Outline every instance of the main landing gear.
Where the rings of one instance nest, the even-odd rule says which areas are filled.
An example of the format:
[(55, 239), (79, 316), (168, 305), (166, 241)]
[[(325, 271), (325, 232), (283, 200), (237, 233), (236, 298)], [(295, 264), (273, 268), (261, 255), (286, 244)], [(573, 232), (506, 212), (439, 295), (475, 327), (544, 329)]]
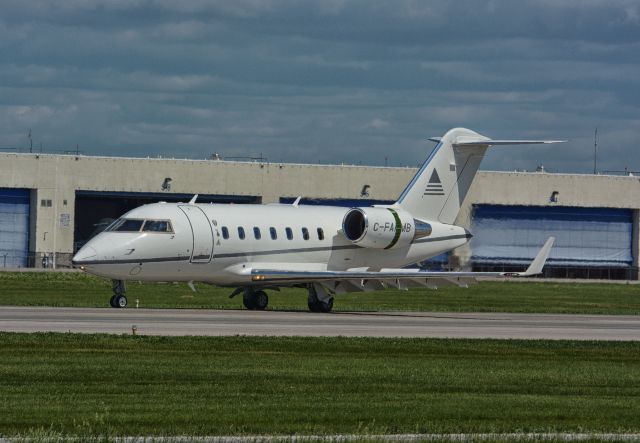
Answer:
[(255, 291), (248, 287), (244, 289), (243, 299), (243, 303), (245, 307), (249, 310), (264, 310), (267, 308), (269, 299), (267, 295), (264, 291), (260, 290)]
[(332, 311), (334, 298), (323, 286), (316, 284), (309, 284), (308, 289), (308, 307), (311, 312), (322, 313), (328, 313)]
[[(308, 293), (308, 307), (311, 312), (322, 313), (328, 313), (332, 311), (334, 299), (332, 294), (324, 286), (317, 284), (310, 284), (306, 286)], [(241, 293), (243, 294), (243, 303), (246, 309), (251, 310), (266, 310), (269, 300), (267, 295), (264, 290), (257, 289), (250, 287), (239, 287), (230, 295), (230, 299)]]
[(113, 294), (110, 300), (111, 307), (116, 308), (124, 308), (127, 306), (127, 302), (125, 282), (122, 280), (112, 280), (112, 286)]

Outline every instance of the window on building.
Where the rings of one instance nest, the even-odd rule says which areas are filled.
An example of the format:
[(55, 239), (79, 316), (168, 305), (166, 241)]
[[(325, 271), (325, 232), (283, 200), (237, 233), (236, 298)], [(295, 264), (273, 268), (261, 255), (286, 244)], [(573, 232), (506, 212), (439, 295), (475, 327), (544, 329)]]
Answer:
[(318, 240), (324, 240), (324, 233), (322, 228), (320, 227), (318, 227), (317, 230)]
[(291, 228), (290, 227), (286, 227), (285, 229), (286, 235), (288, 240), (293, 240), (293, 233)]
[(309, 240), (309, 232), (307, 228), (305, 227), (303, 227), (302, 230), (302, 235), (304, 240)]
[(224, 226), (221, 228), (222, 234), (223, 239), (228, 239), (229, 237), (229, 232), (227, 227), (225, 226)]
[(270, 230), (270, 235), (272, 240), (276, 240), (277, 238), (277, 232), (275, 228), (274, 227), (270, 227), (269, 232)]
[(238, 227), (238, 235), (241, 240), (245, 239), (245, 232), (243, 227)]
[(260, 228), (258, 227), (253, 227), (253, 230), (254, 236), (256, 240), (260, 240), (261, 239), (261, 235)]

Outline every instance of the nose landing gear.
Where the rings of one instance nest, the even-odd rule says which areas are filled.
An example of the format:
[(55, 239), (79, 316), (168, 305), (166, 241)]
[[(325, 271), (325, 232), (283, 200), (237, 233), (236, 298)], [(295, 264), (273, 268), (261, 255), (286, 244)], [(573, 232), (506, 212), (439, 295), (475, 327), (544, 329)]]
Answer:
[(112, 280), (112, 285), (113, 295), (110, 300), (111, 307), (116, 308), (125, 308), (127, 305), (126, 288), (124, 280)]

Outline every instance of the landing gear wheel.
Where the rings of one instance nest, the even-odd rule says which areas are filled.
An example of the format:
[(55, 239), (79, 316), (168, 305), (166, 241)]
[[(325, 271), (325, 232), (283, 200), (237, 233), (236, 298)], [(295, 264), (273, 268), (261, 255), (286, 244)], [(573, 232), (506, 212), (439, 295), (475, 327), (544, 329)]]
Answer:
[(118, 295), (120, 296), (115, 296), (115, 300), (114, 301), (117, 308), (124, 308), (126, 307), (128, 302), (127, 297), (123, 295)]
[(268, 298), (267, 294), (263, 291), (258, 291), (254, 293), (254, 305), (256, 310), (265, 310), (268, 305)]
[(268, 305), (268, 298), (267, 294), (263, 291), (245, 291), (243, 298), (243, 302), (245, 307), (249, 310), (265, 310)]
[(328, 313), (332, 311), (334, 298), (332, 297), (326, 301), (322, 301), (318, 300), (312, 301), (310, 300), (308, 303), (309, 310), (312, 312), (321, 313)]
[(127, 305), (126, 290), (126, 286), (124, 280), (112, 280), (112, 285), (113, 295), (110, 300), (110, 305), (114, 308), (125, 308)]
[(334, 298), (330, 296), (330, 294), (326, 289), (319, 285), (314, 285), (312, 284), (308, 286), (308, 307), (311, 312), (322, 313), (328, 313), (332, 311)]
[(243, 303), (246, 309), (250, 310), (254, 310), (253, 295), (252, 293), (246, 292), (245, 292), (243, 296)]

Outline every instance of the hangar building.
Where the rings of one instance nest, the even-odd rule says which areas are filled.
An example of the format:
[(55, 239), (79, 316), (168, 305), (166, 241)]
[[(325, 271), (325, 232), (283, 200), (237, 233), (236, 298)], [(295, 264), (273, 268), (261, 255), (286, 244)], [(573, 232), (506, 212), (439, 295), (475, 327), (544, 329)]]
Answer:
[[(301, 164), (148, 158), (128, 158), (70, 155), (0, 153), (0, 267), (68, 267), (74, 251), (114, 218), (139, 205), (157, 201), (188, 201), (194, 194), (199, 193), (198, 202), (235, 203), (290, 203), (298, 196), (303, 196), (302, 204), (332, 204), (344, 206), (363, 206), (394, 201), (415, 173), (416, 168)], [(475, 235), (470, 243), (448, 255), (431, 259), (429, 266), (479, 270), (500, 269), (519, 269), (532, 258), (549, 235), (556, 235), (557, 241), (546, 271), (548, 276), (598, 278), (637, 279), (639, 258), (640, 178), (631, 176), (591, 175), (480, 171), (456, 221)]]

